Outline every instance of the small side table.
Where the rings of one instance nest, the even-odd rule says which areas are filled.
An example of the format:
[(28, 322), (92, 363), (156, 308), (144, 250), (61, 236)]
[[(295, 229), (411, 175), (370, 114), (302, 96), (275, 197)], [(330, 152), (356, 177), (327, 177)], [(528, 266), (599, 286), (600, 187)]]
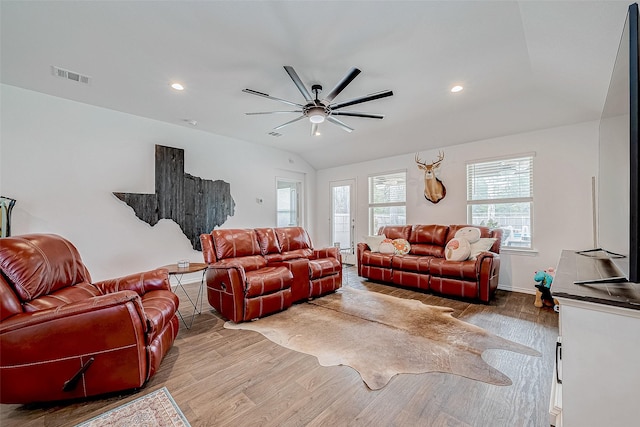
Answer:
[[(188, 267), (180, 267), (176, 264), (171, 264), (161, 267), (167, 269), (170, 277), (175, 277), (177, 284), (171, 288), (175, 293), (179, 287), (181, 288), (185, 295), (192, 305), (194, 309), (189, 326), (178, 309), (178, 314), (188, 330), (192, 326), (196, 314), (201, 314), (202, 310), (203, 292), (207, 264), (203, 263), (190, 263)], [(185, 274), (195, 273), (201, 271), (203, 272), (196, 300), (195, 303), (190, 297), (183, 286), (182, 279)], [(198, 310), (198, 303), (200, 304), (200, 308)]]

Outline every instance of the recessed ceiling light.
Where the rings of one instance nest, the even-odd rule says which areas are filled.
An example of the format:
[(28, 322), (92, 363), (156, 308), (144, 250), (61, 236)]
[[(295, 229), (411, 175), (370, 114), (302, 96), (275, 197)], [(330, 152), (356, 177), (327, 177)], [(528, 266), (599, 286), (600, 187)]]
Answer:
[(458, 85), (451, 87), (451, 92), (454, 93), (455, 93), (459, 92), (463, 90), (463, 87), (459, 85)]
[(171, 86), (174, 89), (180, 91), (184, 90), (184, 86), (179, 83), (172, 83)]

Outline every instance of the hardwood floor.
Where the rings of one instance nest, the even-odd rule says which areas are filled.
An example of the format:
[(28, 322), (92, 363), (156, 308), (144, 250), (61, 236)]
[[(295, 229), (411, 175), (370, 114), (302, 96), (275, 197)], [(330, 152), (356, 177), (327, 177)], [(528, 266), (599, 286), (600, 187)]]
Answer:
[[(558, 329), (557, 314), (548, 308), (538, 309), (533, 306), (535, 296), (499, 291), (491, 305), (473, 304), (365, 281), (357, 276), (355, 267), (345, 269), (344, 285), (405, 298), (417, 299), (427, 304), (452, 307), (457, 318), (482, 327), (508, 339), (533, 347), (543, 353), (541, 358), (498, 350), (484, 352), (484, 359), (512, 379), (512, 386), (495, 386), (450, 374), (402, 374), (393, 378), (387, 386), (377, 391), (369, 390), (355, 371), (348, 367), (321, 367), (314, 357), (280, 347), (255, 332), (223, 329), (224, 320), (210, 307), (197, 316), (191, 329), (187, 330), (183, 324), (174, 345), (165, 358), (159, 371), (142, 390), (79, 402), (39, 405), (0, 405), (0, 425), (4, 427), (19, 426), (72, 426), (165, 385), (192, 426), (463, 426), (484, 427), (549, 426), (548, 407)], [(187, 301), (182, 301), (183, 313), (191, 320)], [(195, 299), (197, 284), (190, 284), (186, 287)]]

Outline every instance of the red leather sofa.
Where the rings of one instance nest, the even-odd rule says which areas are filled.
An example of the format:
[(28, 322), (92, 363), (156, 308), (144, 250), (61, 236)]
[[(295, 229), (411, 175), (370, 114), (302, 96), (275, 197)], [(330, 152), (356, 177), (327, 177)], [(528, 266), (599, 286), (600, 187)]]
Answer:
[[(366, 243), (358, 243), (357, 248), (357, 257), (358, 275), (377, 281), (391, 283), (402, 287), (415, 288), (440, 294), (488, 302), (495, 293), (498, 285), (500, 261), (499, 255), (502, 236), (502, 230), (479, 226), (461, 225), (406, 225), (382, 227), (377, 234), (383, 234), (390, 239), (404, 239), (410, 243), (410, 253), (402, 255), (373, 252)], [(445, 259), (444, 252), (446, 244), (454, 237), (457, 231), (464, 227), (474, 227), (480, 229), (482, 238), (492, 238), (496, 239), (489, 251), (481, 252), (475, 260), (453, 261)]]
[(139, 388), (157, 371), (163, 358), (173, 344), (179, 329), (177, 316), (178, 298), (170, 289), (167, 270), (161, 269), (94, 283), (77, 250), (70, 242), (59, 236), (50, 234), (31, 234), (0, 239), (0, 403), (24, 403), (74, 399), (117, 391)]
[(302, 227), (280, 227), (274, 228), (240, 229), (218, 229), (200, 236), (204, 259), (208, 266), (206, 276), (208, 301), (223, 317), (236, 323), (253, 319), (284, 310), (296, 302), (323, 295), (341, 287), (342, 281), (341, 257), (337, 248), (313, 249), (308, 233)]

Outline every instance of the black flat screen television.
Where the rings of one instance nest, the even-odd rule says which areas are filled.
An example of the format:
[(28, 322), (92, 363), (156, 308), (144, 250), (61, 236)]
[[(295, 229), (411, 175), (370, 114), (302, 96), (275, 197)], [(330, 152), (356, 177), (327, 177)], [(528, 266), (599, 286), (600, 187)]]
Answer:
[[(599, 159), (597, 197), (597, 246), (615, 265), (618, 274), (611, 278), (636, 283), (640, 282), (640, 266), (639, 262), (640, 230), (639, 207), (640, 196), (639, 173), (640, 154), (639, 149), (639, 73), (638, 6), (635, 2), (629, 8), (600, 123), (599, 136)], [(599, 281), (609, 281), (604, 276)]]

